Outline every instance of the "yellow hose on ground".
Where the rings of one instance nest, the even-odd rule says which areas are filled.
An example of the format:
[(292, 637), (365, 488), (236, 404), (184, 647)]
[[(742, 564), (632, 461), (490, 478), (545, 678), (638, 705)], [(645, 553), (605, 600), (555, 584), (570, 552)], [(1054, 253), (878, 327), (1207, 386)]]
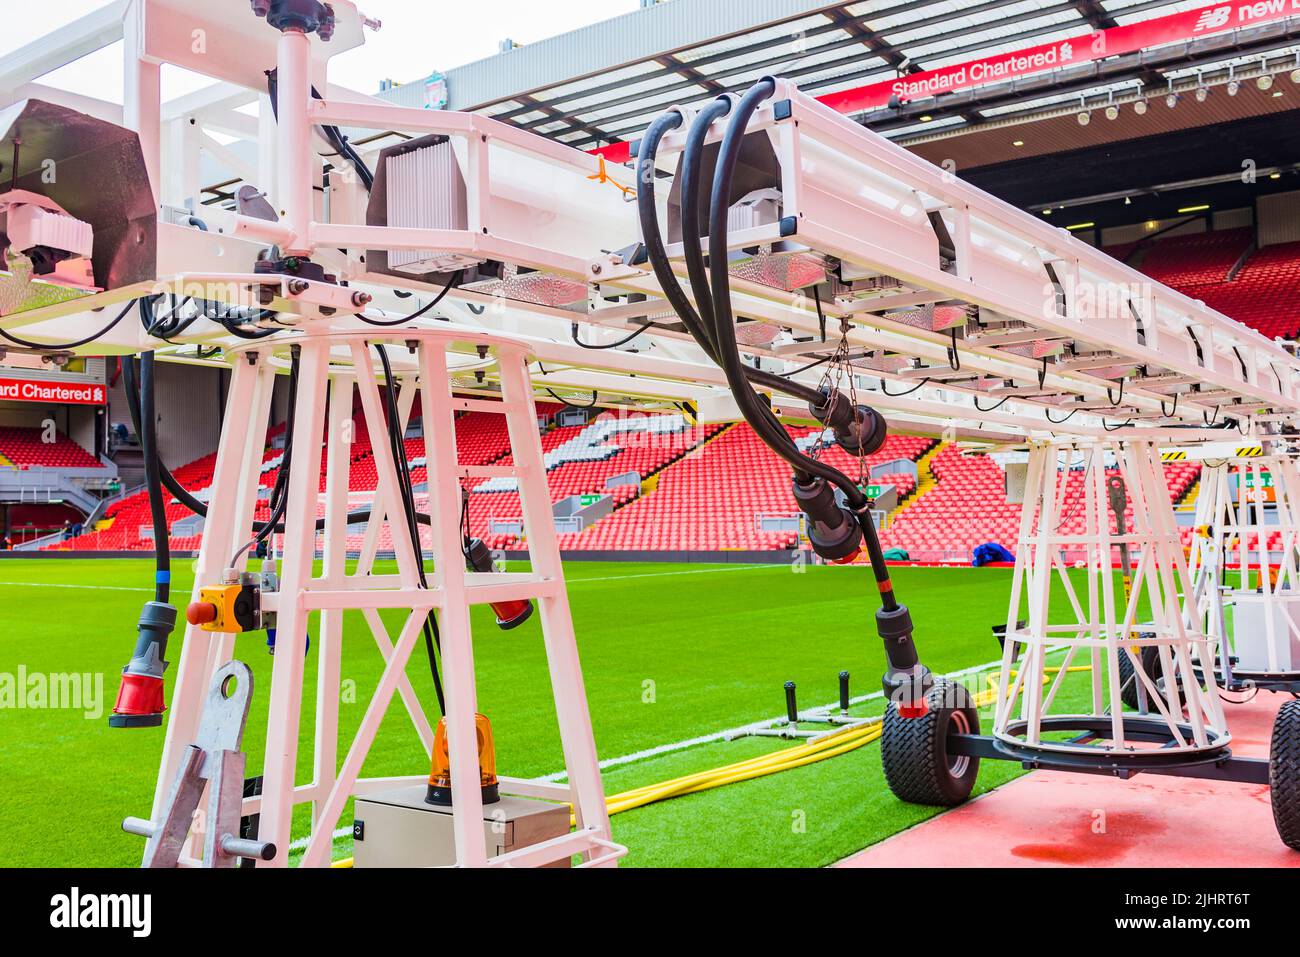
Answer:
[[(691, 774), (657, 784), (637, 788), (607, 797), (607, 806), (611, 815), (667, 799), (700, 792), (806, 765), (847, 753), (879, 739), (883, 731), (881, 718), (867, 722), (811, 742), (714, 769)], [(977, 707), (987, 707), (998, 700), (997, 675), (988, 675), (989, 688), (972, 696), (972, 703)], [(1048, 675), (1059, 673), (1060, 667), (1049, 667), (1045, 670), (1044, 683), (1048, 681)], [(1074, 666), (1066, 670), (1070, 673), (1092, 670), (1090, 666)]]
[[(625, 791), (606, 798), (608, 813), (612, 815), (673, 798), (701, 792), (804, 766), (851, 752), (878, 740), (883, 735), (883, 718), (875, 718), (865, 723), (851, 726), (813, 741), (720, 767)], [(985, 676), (990, 688), (972, 695), (972, 704), (979, 709), (996, 703), (998, 695), (998, 675)], [(347, 869), (354, 863), (350, 858), (334, 862), (330, 867)], [(1049, 681), (1048, 675), (1059, 674), (1061, 669), (1055, 666), (1044, 668), (1044, 685)], [(1091, 671), (1090, 665), (1068, 667), (1067, 673)], [(571, 825), (576, 827), (576, 818), (571, 817)], [(1014, 679), (1018, 672), (1012, 671), (1010, 676)]]

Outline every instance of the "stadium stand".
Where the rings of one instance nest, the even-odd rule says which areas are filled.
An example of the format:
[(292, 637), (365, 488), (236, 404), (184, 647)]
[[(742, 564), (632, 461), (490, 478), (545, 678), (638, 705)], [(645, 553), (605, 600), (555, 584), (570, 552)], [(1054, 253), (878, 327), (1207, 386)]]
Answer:
[(0, 426), (0, 456), (15, 468), (24, 469), (36, 467), (85, 469), (103, 467), (97, 458), (62, 433), (56, 433), (54, 442), (44, 442), (42, 429), (35, 427)]
[(1232, 281), (1200, 288), (1196, 295), (1210, 306), (1257, 329), (1266, 336), (1293, 339), (1300, 330), (1300, 243), (1285, 243), (1267, 247), (1253, 254)]
[[(790, 549), (798, 542), (796, 530), (764, 531), (759, 516), (795, 519), (788, 467), (746, 426), (689, 428), (676, 416), (636, 417), (635, 421), (662, 420), (647, 430), (618, 430), (619, 417), (607, 412), (586, 425), (551, 428), (542, 438), (548, 456), (551, 499), (557, 502), (573, 495), (601, 493), (613, 496), (615, 512), (582, 532), (561, 535), (561, 547), (577, 551), (706, 551)], [(920, 561), (964, 561), (976, 545), (995, 540), (1014, 551), (1021, 506), (1005, 502), (1005, 471), (991, 455), (966, 455), (959, 447), (920, 437), (891, 434), (882, 449), (861, 463), (869, 483), (896, 486), (901, 504), (889, 518), (881, 539), (886, 548), (900, 547)], [(141, 491), (112, 504), (97, 528), (48, 548), (141, 551), (150, 550), (148, 502)], [(494, 525), (520, 518), (518, 492), (480, 479), (465, 481), (470, 490), (468, 520), (471, 532), (498, 550), (520, 547), (516, 535), (494, 532)], [(507, 463), (509, 444), (500, 419), (487, 413), (468, 413), (456, 422), (463, 464)], [(376, 485), (373, 450), (362, 421), (354, 421), (351, 488), (354, 508), (366, 504)], [(208, 455), (175, 471), (179, 482), (202, 496), (212, 481), (216, 455)], [(1166, 463), (1171, 500), (1180, 501), (1196, 482), (1200, 467), (1189, 462)], [(1072, 474), (1064, 512), (1066, 526), (1081, 525), (1079, 474)], [(852, 476), (860, 472), (857, 459), (831, 444), (816, 453)], [(417, 486), (423, 479), (422, 440), (412, 437), (406, 444)], [(268, 447), (261, 484), (268, 488), (275, 483), (280, 452)], [(819, 429), (789, 428), (796, 441), (809, 450), (816, 445)], [(174, 550), (197, 549), (198, 535), (173, 537)], [(173, 523), (190, 515), (178, 502), (170, 503), (167, 516)], [(393, 549), (391, 530), (385, 529), (378, 540), (381, 552)], [(610, 478), (636, 473), (636, 482), (607, 487)], [(264, 500), (258, 506), (258, 517), (265, 520), (269, 511)], [(924, 493), (918, 496), (917, 469), (929, 471), (921, 476)], [(358, 529), (349, 542), (358, 549), (363, 541)], [(594, 430), (601, 436), (598, 445), (587, 442)]]
[[(577, 550), (760, 550), (792, 548), (797, 539), (797, 531), (759, 531), (759, 515), (794, 516), (797, 510), (792, 499), (789, 468), (745, 425), (733, 426), (662, 473), (654, 491), (583, 532), (560, 537), (562, 547)], [(903, 459), (915, 460), (935, 443), (930, 439), (891, 435), (882, 450), (864, 460), (868, 467)], [(898, 485), (900, 497), (911, 492), (916, 484), (910, 473), (873, 476), (872, 482)], [(824, 458), (856, 475), (859, 463), (836, 446), (824, 450)], [(814, 436), (816, 429), (790, 429), (797, 440)]]
[[(902, 547), (912, 559), (922, 561), (948, 561), (968, 559), (973, 548), (988, 541), (998, 543), (1015, 553), (1022, 506), (1006, 502), (1006, 476), (1004, 468), (990, 455), (968, 455), (955, 445), (945, 445), (930, 464), (938, 485), (896, 514), (881, 537), (885, 548)], [(1070, 472), (1061, 513), (1061, 530), (1067, 533), (1084, 532), (1082, 470)], [(1164, 465), (1171, 502), (1179, 503), (1199, 479), (1200, 464), (1188, 462), (1171, 462)], [(1126, 518), (1131, 526), (1133, 511), (1131, 500), (1126, 510)]]
[[(1107, 252), (1156, 279), (1269, 336), (1294, 339), (1300, 328), (1300, 242), (1283, 243), (1252, 251), (1253, 235), (1249, 227), (1158, 239), (1148, 243), (1133, 243), (1106, 248)], [(1230, 274), (1245, 255), (1245, 261), (1235, 275)]]
[(1183, 290), (1187, 288), (1227, 282), (1230, 271), (1253, 244), (1252, 229), (1240, 228), (1157, 239), (1149, 244), (1137, 243), (1105, 250), (1113, 256), (1129, 263), (1156, 280)]

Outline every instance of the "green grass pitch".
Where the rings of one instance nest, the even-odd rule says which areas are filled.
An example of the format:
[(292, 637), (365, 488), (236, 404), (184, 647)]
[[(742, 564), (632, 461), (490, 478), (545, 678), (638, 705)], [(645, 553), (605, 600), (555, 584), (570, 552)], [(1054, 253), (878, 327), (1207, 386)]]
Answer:
[[(850, 671), (855, 696), (877, 690), (884, 659), (872, 626), (875, 587), (866, 568), (686, 565), (572, 563), (566, 570), (599, 756), (610, 759), (782, 714), (784, 681), (795, 679), (804, 709), (836, 700), (838, 672)], [(106, 722), (153, 573), (148, 560), (4, 560), (0, 570), (0, 675), (85, 673), (102, 677), (102, 715), (66, 709), (4, 707), (0, 712), (0, 829), (10, 837), (0, 845), (0, 866), (135, 866), (142, 840), (118, 829), (122, 817), (148, 815), (163, 730), (111, 730)], [(825, 762), (619, 814), (613, 818), (614, 838), (630, 847), (630, 866), (815, 866), (829, 864), (935, 813), (897, 802), (884, 784), (877, 744)], [(480, 708), (493, 721), (501, 773), (526, 777), (550, 774), (563, 768), (537, 620), (511, 633), (499, 632), (486, 608), (474, 610)], [(1005, 619), (1010, 573), (1006, 570), (902, 568), (894, 576), (899, 597), (912, 608), (922, 660), (939, 673), (994, 660), (999, 654), (989, 626)], [(740, 760), (790, 744), (769, 737), (703, 745), (608, 769), (603, 779), (608, 794)], [(356, 695), (340, 707), (344, 752), (381, 671), (378, 653), (359, 614), (345, 624), (343, 679)], [(401, 703), (395, 700), (363, 771), (366, 776), (428, 773), (427, 762)], [(255, 697), (245, 742), (251, 772), (261, 764), (270, 670), (263, 634), (240, 638), (236, 654), (255, 671)], [(316, 645), (307, 662), (300, 783), (309, 779)], [(435, 708), (427, 663), (418, 648), (407, 670), (420, 697)], [(1004, 783), (1019, 772), (1012, 763), (984, 763), (979, 791)], [(175, 562), (175, 603), (186, 601), (193, 579), (190, 561)], [(350, 838), (336, 842), (335, 857), (350, 855)], [(178, 637), (168, 651), (174, 662), (181, 651)], [(387, 623), (395, 636), (400, 615)]]

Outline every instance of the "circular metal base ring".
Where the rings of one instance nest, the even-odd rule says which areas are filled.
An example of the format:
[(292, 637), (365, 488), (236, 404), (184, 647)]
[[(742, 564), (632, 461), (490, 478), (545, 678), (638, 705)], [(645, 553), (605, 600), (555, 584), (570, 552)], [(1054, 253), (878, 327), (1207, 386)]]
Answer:
[[(1111, 721), (1107, 716), (1064, 715), (1045, 717), (1040, 722), (1041, 733), (1073, 733), (1079, 737), (1073, 741), (1047, 742), (1031, 745), (1020, 739), (1029, 726), (1026, 720), (1011, 721), (1004, 730), (995, 733), (995, 747), (1009, 757), (1046, 766), (1077, 770), (1110, 771), (1182, 767), (1218, 762), (1229, 755), (1230, 735), (1225, 731), (1206, 730), (1208, 744), (1204, 747), (1171, 747), (1178, 742), (1163, 718), (1137, 715), (1124, 715), (1125, 734), (1132, 740), (1145, 740), (1159, 746), (1147, 749), (1104, 747), (1092, 742), (1109, 740)], [(1178, 731), (1186, 741), (1194, 740), (1191, 725), (1178, 724)]]

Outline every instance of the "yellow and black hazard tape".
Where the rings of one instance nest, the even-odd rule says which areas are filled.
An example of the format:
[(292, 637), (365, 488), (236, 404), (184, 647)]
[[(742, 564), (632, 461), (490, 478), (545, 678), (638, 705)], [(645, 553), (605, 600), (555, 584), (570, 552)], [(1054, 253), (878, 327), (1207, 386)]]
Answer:
[(1183, 461), (1187, 459), (1188, 455), (1186, 450), (1176, 450), (1174, 451), (1166, 451), (1161, 453), (1161, 460), (1164, 462)]
[(1237, 448), (1235, 453), (1236, 457), (1243, 458), (1263, 457), (1263, 448), (1260, 446), (1250, 446), (1246, 447)]

